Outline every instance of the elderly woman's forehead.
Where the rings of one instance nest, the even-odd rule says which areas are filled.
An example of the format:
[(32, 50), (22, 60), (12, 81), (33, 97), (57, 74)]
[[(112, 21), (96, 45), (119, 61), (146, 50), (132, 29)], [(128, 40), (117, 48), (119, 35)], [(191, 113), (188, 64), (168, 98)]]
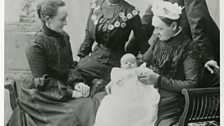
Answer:
[(156, 27), (159, 27), (167, 25), (157, 16), (153, 16), (152, 21), (152, 25)]

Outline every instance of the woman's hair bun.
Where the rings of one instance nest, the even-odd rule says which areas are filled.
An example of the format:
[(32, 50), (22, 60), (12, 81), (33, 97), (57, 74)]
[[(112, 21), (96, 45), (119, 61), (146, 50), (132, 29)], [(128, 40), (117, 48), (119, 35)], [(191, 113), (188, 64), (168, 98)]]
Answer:
[(38, 4), (36, 8), (38, 17), (41, 19), (41, 4), (42, 3)]

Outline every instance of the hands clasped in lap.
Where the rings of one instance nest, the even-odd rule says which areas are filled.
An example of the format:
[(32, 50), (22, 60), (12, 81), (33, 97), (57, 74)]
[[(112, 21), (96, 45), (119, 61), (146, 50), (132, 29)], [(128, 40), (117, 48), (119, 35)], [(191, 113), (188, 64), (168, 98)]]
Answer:
[(90, 87), (84, 83), (80, 82), (81, 83), (77, 83), (74, 88), (75, 90), (73, 92), (72, 97), (75, 98), (88, 97), (90, 93)]

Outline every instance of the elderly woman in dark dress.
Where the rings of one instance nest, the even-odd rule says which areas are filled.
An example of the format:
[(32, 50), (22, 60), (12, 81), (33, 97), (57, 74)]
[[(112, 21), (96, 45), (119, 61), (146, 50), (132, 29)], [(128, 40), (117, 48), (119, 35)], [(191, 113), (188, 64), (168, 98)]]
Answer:
[(18, 101), (18, 105), (13, 114), (8, 124), (10, 126), (92, 126), (94, 122), (97, 105), (93, 98), (86, 98), (89, 94), (89, 87), (83, 83), (73, 83), (77, 78), (71, 75), (71, 71), (74, 65), (71, 48), (69, 40), (69, 37), (63, 29), (63, 28), (67, 23), (66, 19), (67, 15), (67, 11), (64, 2), (60, 0), (45, 0), (37, 7), (38, 14), (40, 18), (43, 23), (43, 27), (35, 36), (32, 42), (28, 46), (26, 53), (29, 64), (33, 77), (33, 82), (24, 84), (22, 86), (21, 92)]
[(153, 83), (155, 88), (159, 89), (160, 96), (160, 100), (158, 110), (158, 119), (156, 125), (161, 126), (167, 126), (173, 123), (177, 122), (182, 110), (184, 103), (184, 99), (181, 93), (181, 89), (186, 88), (191, 88), (198, 87), (199, 74), (202, 67), (198, 57), (198, 47), (196, 43), (191, 41), (191, 38), (184, 33), (183, 29), (180, 25), (180, 19), (182, 8), (176, 4), (173, 4), (169, 2), (163, 2), (154, 5), (152, 9), (153, 14), (152, 23), (155, 29), (154, 31), (155, 39), (152, 41), (151, 46), (148, 50), (143, 56), (143, 61), (147, 63), (148, 67), (154, 71), (152, 74), (145, 74), (139, 75), (139, 80), (145, 83)]
[[(220, 33), (219, 29), (210, 15), (209, 12), (206, 2), (206, 0), (161, 0), (164, 1), (168, 1), (172, 3), (177, 3), (181, 6), (184, 7), (183, 12), (181, 16), (180, 23), (180, 25), (183, 29), (182, 33), (183, 32), (188, 36), (195, 42), (200, 46), (200, 50), (201, 52), (200, 56), (201, 62), (212, 74), (213, 72), (212, 67), (219, 69), (220, 53)], [(152, 21), (152, 17), (153, 15), (151, 10), (153, 3), (150, 3), (144, 15), (143, 14), (142, 23), (143, 29), (149, 39), (153, 33), (154, 27), (151, 25)], [(132, 46), (133, 48), (133, 44), (131, 44)]]
[[(134, 35), (138, 40), (136, 43), (135, 48), (137, 48), (138, 52), (143, 53), (148, 49), (149, 45), (148, 45), (146, 37), (142, 31), (141, 26), (141, 21), (138, 9), (137, 9), (124, 0), (92, 0), (91, 4), (91, 8), (85, 32), (86, 34), (85, 38), (79, 49), (78, 55), (81, 59), (75, 72), (82, 78), (85, 78), (85, 82), (90, 86), (93, 79), (97, 78), (102, 79), (107, 82), (111, 81), (110, 80), (110, 76), (111, 68), (120, 66), (120, 60), (121, 56), (127, 52), (131, 53), (133, 50), (125, 50), (125, 46), (126, 42), (128, 42), (131, 31), (133, 31)], [(93, 44), (95, 41), (97, 43), (92, 52)]]

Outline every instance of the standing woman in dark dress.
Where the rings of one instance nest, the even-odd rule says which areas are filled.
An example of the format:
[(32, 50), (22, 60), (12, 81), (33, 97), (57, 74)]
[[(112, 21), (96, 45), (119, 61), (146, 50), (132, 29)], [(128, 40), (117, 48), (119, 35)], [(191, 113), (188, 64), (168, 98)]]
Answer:
[[(91, 4), (91, 8), (85, 32), (86, 33), (85, 38), (79, 49), (78, 55), (81, 59), (79, 62), (76, 72), (81, 73), (80, 77), (85, 78), (87, 84), (91, 86), (91, 81), (96, 78), (102, 79), (109, 83), (110, 77), (111, 67), (120, 67), (120, 60), (121, 56), (127, 52), (131, 53), (133, 50), (125, 50), (125, 46), (126, 42), (128, 42), (131, 31), (133, 31), (134, 35), (138, 40), (136, 43), (136, 47), (142, 54), (147, 50), (149, 46), (145, 36), (141, 29), (141, 21), (138, 9), (137, 9), (124, 0), (92, 0)], [(92, 47), (94, 42), (97, 43), (92, 52)]]
[(151, 47), (148, 50), (143, 56), (143, 61), (146, 62), (148, 67), (154, 71), (150, 74), (145, 74), (139, 75), (139, 80), (145, 83), (150, 83), (154, 84), (154, 87), (159, 89), (160, 99), (158, 110), (158, 115), (157, 122), (156, 126), (168, 126), (173, 123), (177, 122), (183, 109), (184, 103), (184, 98), (181, 93), (182, 88), (193, 88), (198, 87), (198, 81), (200, 72), (202, 67), (198, 57), (198, 47), (196, 43), (191, 41), (191, 39), (184, 33), (182, 28), (180, 25), (180, 19), (182, 8), (176, 4), (173, 4), (169, 2), (162, 2), (153, 6), (152, 11), (154, 15), (152, 19), (152, 24), (155, 28), (154, 35), (155, 33), (156, 37), (152, 43)]
[(38, 14), (40, 18), (43, 23), (43, 27), (35, 36), (32, 42), (28, 46), (26, 53), (29, 64), (33, 77), (33, 82), (24, 84), (22, 86), (21, 92), (18, 101), (18, 105), (13, 114), (8, 124), (10, 126), (92, 126), (94, 122), (97, 107), (93, 98), (80, 98), (83, 97), (87, 97), (89, 94), (89, 87), (83, 83), (74, 83), (75, 77), (71, 76), (70, 72), (73, 68), (73, 61), (71, 48), (69, 40), (69, 37), (62, 28), (67, 24), (66, 17), (67, 19), (67, 12), (64, 1), (58, 0), (45, 0), (37, 7)]

